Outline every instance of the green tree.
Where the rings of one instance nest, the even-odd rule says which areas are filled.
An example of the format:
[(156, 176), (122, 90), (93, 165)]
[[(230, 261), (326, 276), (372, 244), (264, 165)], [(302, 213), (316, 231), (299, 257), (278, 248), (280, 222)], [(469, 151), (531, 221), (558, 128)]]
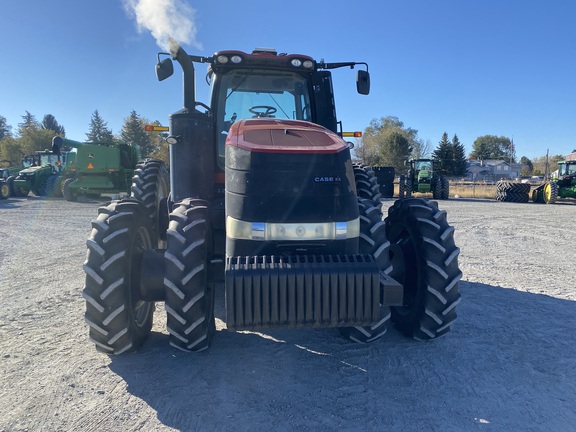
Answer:
[(466, 153), (464, 145), (460, 143), (456, 133), (452, 139), (452, 151), (453, 157), (452, 166), (452, 170), (451, 174), (455, 176), (465, 176), (467, 167)]
[(91, 117), (91, 120), (89, 128), (89, 132), (86, 134), (88, 143), (89, 142), (95, 143), (100, 142), (114, 142), (115, 140), (111, 130), (107, 126), (107, 122), (105, 122), (99, 114), (97, 109), (95, 110)]
[(522, 164), (521, 175), (524, 176), (528, 176), (532, 175), (534, 168), (532, 161), (527, 157), (523, 155), (520, 159), (520, 163)]
[(434, 151), (432, 155), (432, 158), (440, 162), (440, 172), (446, 174), (451, 175), (453, 170), (453, 161), (454, 157), (453, 152), (453, 148), (448, 138), (448, 134), (444, 132), (438, 146)]
[(21, 131), (20, 136), (17, 141), (23, 155), (30, 155), (38, 151), (50, 150), (52, 145), (52, 139), (54, 136), (54, 132), (50, 130), (42, 129), (40, 127), (36, 128), (30, 127)]
[(558, 161), (563, 160), (565, 156), (561, 155), (555, 155), (550, 157), (544, 156), (532, 159), (534, 169), (532, 175), (548, 175), (552, 172), (558, 169)]
[(470, 154), (470, 159), (483, 160), (493, 159), (498, 160), (513, 161), (513, 153), (511, 150), (512, 141), (508, 138), (503, 136), (498, 137), (493, 135), (486, 135), (477, 138), (473, 144), (473, 150)]
[(65, 135), (65, 128), (58, 123), (53, 115), (49, 114), (48, 114), (44, 116), (44, 117), (41, 125), (42, 129), (49, 130), (53, 131), (55, 134), (60, 135), (64, 137)]
[(12, 135), (12, 126), (8, 125), (7, 122), (6, 118), (2, 116), (0, 116), (0, 140), (1, 140), (6, 137), (11, 137)]
[(403, 172), (407, 169), (404, 164), (407, 159), (409, 159), (415, 145), (418, 141), (417, 130), (410, 128), (406, 128), (403, 123), (397, 117), (389, 116), (378, 119), (373, 119), (365, 130), (356, 154), (365, 164), (373, 166), (390, 166), (395, 168), (396, 172)]
[(21, 116), (21, 117), (23, 121), (22, 122), (18, 124), (18, 135), (21, 136), (25, 131), (30, 130), (39, 129), (40, 125), (36, 119), (34, 115), (27, 111), (25, 111), (25, 115)]
[(151, 135), (145, 131), (145, 126), (149, 123), (147, 119), (141, 117), (133, 110), (128, 117), (124, 119), (124, 123), (120, 135), (120, 140), (129, 143), (133, 143), (140, 146), (142, 157), (146, 157), (156, 150), (154, 143), (152, 141)]
[(20, 165), (21, 160), (24, 155), (21, 147), (18, 142), (15, 138), (10, 136), (6, 136), (0, 140), (0, 163), (4, 166), (15, 166)]
[[(153, 132), (147, 132), (150, 138), (152, 146), (152, 150), (148, 156), (154, 158), (164, 161), (168, 167), (170, 162), (169, 157), (169, 145), (165, 140), (168, 135), (168, 132), (161, 132), (155, 131)], [(147, 124), (151, 124), (157, 126), (161, 126), (161, 123), (159, 121), (155, 121)]]

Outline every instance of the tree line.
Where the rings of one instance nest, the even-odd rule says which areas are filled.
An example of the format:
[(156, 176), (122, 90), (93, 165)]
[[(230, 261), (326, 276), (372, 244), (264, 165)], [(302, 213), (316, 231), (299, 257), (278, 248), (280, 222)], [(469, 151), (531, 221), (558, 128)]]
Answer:
[[(5, 117), (0, 114), (0, 166), (19, 166), (24, 156), (33, 155), (37, 151), (51, 150), (52, 138), (56, 135), (66, 137), (65, 127), (59, 124), (53, 115), (47, 113), (40, 123), (32, 113), (26, 111), (14, 133), (12, 126), (8, 124)], [(152, 122), (133, 111), (124, 119), (123, 125), (119, 133), (114, 134), (96, 109), (91, 116), (87, 133), (84, 142), (109, 144), (119, 142), (134, 143), (139, 145), (143, 157), (153, 157), (163, 160), (167, 163), (169, 159), (168, 146), (160, 132), (146, 132), (144, 127), (148, 124), (161, 125), (158, 121)]]
[[(460, 141), (455, 133), (450, 141), (448, 132), (444, 132), (440, 140), (434, 149), (429, 140), (424, 141), (418, 137), (418, 131), (409, 127), (405, 127), (403, 122), (393, 116), (373, 119), (365, 130), (355, 149), (355, 157), (365, 164), (371, 166), (389, 166), (394, 167), (397, 173), (404, 173), (407, 169), (405, 162), (410, 159), (430, 158), (439, 161), (440, 171), (445, 175), (457, 177), (462, 177), (466, 175), (467, 160), (500, 160), (510, 163), (517, 163), (515, 146), (512, 139), (503, 136), (487, 135), (478, 137), (472, 145), (472, 150), (467, 157), (464, 145)], [(520, 159), (522, 176), (543, 175), (557, 169), (557, 162), (565, 157), (561, 155), (555, 155), (548, 158), (544, 156), (533, 161), (523, 155)]]
[[(405, 161), (411, 159), (430, 158), (440, 161), (440, 169), (442, 173), (451, 176), (461, 177), (466, 175), (467, 159), (482, 160), (502, 160), (512, 163), (516, 163), (516, 155), (513, 140), (503, 136), (486, 135), (478, 137), (472, 145), (472, 152), (466, 157), (465, 148), (455, 133), (451, 140), (445, 131), (435, 149), (429, 140), (424, 141), (418, 137), (418, 130), (406, 126), (396, 116), (373, 118), (355, 149), (355, 157), (369, 166), (393, 166), (398, 174), (406, 171)], [(54, 135), (66, 136), (65, 126), (59, 124), (53, 115), (47, 113), (40, 123), (30, 112), (26, 111), (17, 127), (16, 132), (12, 132), (12, 126), (7, 124), (6, 118), (0, 115), (0, 166), (18, 166), (24, 156), (51, 148), (51, 142)], [(168, 147), (161, 132), (145, 132), (144, 127), (147, 124), (161, 125), (158, 121), (152, 122), (133, 111), (124, 119), (122, 129), (115, 135), (96, 109), (91, 116), (85, 142), (108, 143), (117, 142), (136, 143), (140, 146), (142, 157), (155, 157), (169, 164), (169, 154)], [(523, 155), (520, 159), (523, 176), (543, 175), (557, 169), (557, 162), (563, 158), (562, 154), (548, 157), (544, 156), (531, 160)]]

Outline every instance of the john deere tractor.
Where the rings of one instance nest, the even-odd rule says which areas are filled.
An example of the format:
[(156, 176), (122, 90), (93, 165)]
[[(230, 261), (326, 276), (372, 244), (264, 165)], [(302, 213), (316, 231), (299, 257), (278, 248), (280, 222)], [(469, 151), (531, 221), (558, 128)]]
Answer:
[[(184, 73), (184, 108), (170, 115), (168, 142), (170, 146), (170, 196), (158, 200), (161, 185), (157, 177), (150, 176), (146, 193), (113, 202), (100, 208), (87, 243), (84, 296), (90, 337), (99, 351), (115, 355), (139, 349), (151, 332), (155, 302), (164, 301), (170, 345), (185, 352), (207, 350), (215, 333), (215, 290), (224, 289), (228, 331), (267, 328), (335, 327), (352, 342), (371, 342), (384, 334), (391, 319), (404, 334), (421, 340), (434, 339), (448, 332), (456, 316), (456, 306), (460, 301), (458, 253), (446, 214), (435, 202), (414, 198), (395, 201), (383, 218), (374, 171), (352, 166), (349, 143), (344, 142), (334, 103), (331, 69), (361, 67), (357, 74), (357, 90), (361, 95), (369, 92), (368, 65), (355, 62), (326, 63), (304, 55), (280, 54), (273, 50), (221, 51), (209, 57), (189, 55), (175, 43), (169, 53), (160, 53), (156, 74), (161, 81), (173, 74), (173, 59), (179, 63)], [(194, 63), (207, 64), (211, 98), (208, 104), (196, 101)], [(358, 178), (375, 193), (358, 196)]]
[(536, 188), (532, 192), (532, 201), (538, 203), (555, 204), (558, 198), (576, 198), (576, 160), (567, 160), (558, 162), (559, 169), (553, 173), (551, 179)]
[(20, 171), (16, 177), (10, 176), (5, 180), (11, 195), (19, 197), (24, 197), (28, 195), (31, 190), (35, 196), (61, 196), (60, 188), (60, 184), (65, 167), (65, 154), (59, 154), (48, 150), (44, 151), (38, 151), (33, 155), (24, 157), (22, 163), (24, 168)]
[(434, 199), (449, 199), (449, 185), (448, 178), (439, 173), (440, 166), (440, 162), (432, 159), (414, 159), (405, 163), (409, 168), (407, 175), (401, 175), (399, 179), (399, 197), (402, 198), (410, 197), (413, 192), (424, 193), (432, 193)]

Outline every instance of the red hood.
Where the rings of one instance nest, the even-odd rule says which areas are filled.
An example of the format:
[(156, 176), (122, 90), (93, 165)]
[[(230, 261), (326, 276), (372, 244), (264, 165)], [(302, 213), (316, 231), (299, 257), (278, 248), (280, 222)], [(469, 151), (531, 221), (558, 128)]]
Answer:
[(345, 149), (347, 145), (337, 134), (319, 125), (305, 121), (273, 119), (244, 119), (233, 124), (227, 136), (226, 145), (236, 146), (254, 152), (283, 153), (300, 153), (304, 152), (321, 153), (336, 153)]

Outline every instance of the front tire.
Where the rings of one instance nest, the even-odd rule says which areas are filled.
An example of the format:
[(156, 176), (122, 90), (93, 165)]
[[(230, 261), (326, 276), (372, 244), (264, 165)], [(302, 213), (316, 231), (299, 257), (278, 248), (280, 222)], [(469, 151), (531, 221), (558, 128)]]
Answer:
[(558, 196), (558, 184), (555, 182), (551, 181), (546, 183), (543, 189), (543, 199), (544, 203), (548, 204), (552, 204), (556, 203)]
[(11, 194), (10, 192), (10, 188), (7, 182), (5, 181), (1, 181), (0, 184), (0, 199), (5, 199), (9, 198)]
[[(390, 273), (392, 269), (392, 264), (390, 258), (390, 242), (387, 240), (385, 223), (382, 219), (382, 215), (379, 209), (373, 206), (370, 200), (360, 199), (358, 201), (360, 217), (360, 227), (359, 254), (371, 254), (377, 263), (381, 273)], [(348, 339), (358, 343), (367, 343), (372, 342), (380, 338), (387, 332), (389, 321), (391, 316), (390, 307), (386, 306), (380, 306), (380, 318), (377, 322), (370, 326), (343, 327), (339, 329), (341, 335)]]
[(408, 336), (421, 340), (433, 339), (448, 332), (452, 323), (456, 318), (456, 306), (460, 301), (458, 283), (462, 275), (458, 265), (459, 248), (455, 247), (453, 235), (454, 228), (448, 225), (445, 211), (439, 210), (436, 203), (417, 198), (396, 201), (390, 209), (386, 221), (387, 235), (391, 244), (390, 248), (393, 269), (389, 275), (404, 286), (404, 305), (400, 307), (392, 307), (392, 320), (398, 329)]
[(215, 332), (214, 305), (214, 284), (209, 282), (208, 276), (210, 257), (213, 251), (210, 218), (210, 212), (206, 201), (195, 199), (185, 199), (175, 205), (170, 217), (169, 227), (167, 233), (167, 249), (165, 255), (165, 277), (164, 282), (166, 294), (165, 306), (167, 314), (167, 328), (170, 335), (170, 345), (183, 351), (201, 351), (208, 348), (212, 337)]
[(139, 300), (139, 291), (140, 260), (144, 251), (152, 248), (151, 226), (145, 207), (137, 201), (130, 200), (114, 201), (106, 207), (100, 207), (97, 219), (92, 222), (92, 231), (87, 241), (88, 252), (84, 267), (86, 282), (82, 294), (86, 301), (85, 320), (89, 326), (90, 339), (94, 342), (98, 351), (113, 354), (135, 351), (144, 343), (150, 333), (153, 319), (154, 303)]

